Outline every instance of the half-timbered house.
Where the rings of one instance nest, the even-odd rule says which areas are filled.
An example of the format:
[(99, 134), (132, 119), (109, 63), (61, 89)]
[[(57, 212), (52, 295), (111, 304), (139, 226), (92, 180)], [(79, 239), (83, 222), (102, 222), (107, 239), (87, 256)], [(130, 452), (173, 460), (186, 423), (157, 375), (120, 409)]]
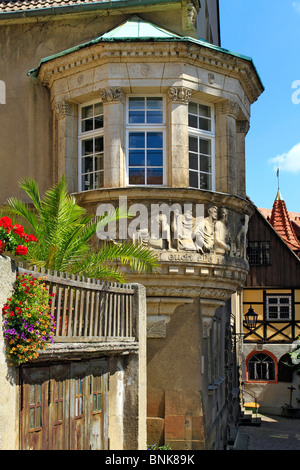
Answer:
[[(284, 200), (278, 191), (272, 210), (268, 211), (256, 209), (249, 223), (248, 238), (248, 257), (250, 268), (243, 291), (243, 309), (246, 313), (251, 306), (258, 315), (256, 327), (251, 331), (244, 326), (243, 350), (244, 356), (244, 398), (246, 403), (256, 401), (262, 410), (279, 413), (286, 404), (297, 408), (299, 396), (299, 378), (293, 370), (289, 353), (292, 349), (292, 344), (298, 337), (300, 333), (300, 261), (298, 256), (300, 244), (295, 234)], [(289, 386), (296, 389), (291, 398)]]

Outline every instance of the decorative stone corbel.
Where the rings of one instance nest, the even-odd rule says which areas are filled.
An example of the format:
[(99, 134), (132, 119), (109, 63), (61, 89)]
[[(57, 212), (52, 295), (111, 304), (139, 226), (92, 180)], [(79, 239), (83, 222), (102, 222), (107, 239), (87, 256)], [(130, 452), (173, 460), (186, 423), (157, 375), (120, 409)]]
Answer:
[(106, 88), (101, 91), (102, 96), (102, 100), (104, 103), (109, 102), (115, 101), (124, 102), (124, 94), (123, 90), (119, 87), (109, 87), (111, 88)]
[(238, 133), (247, 134), (250, 128), (250, 125), (248, 120), (245, 120), (241, 121), (237, 121), (237, 131)]
[(57, 119), (60, 119), (67, 116), (71, 115), (72, 108), (71, 104), (64, 100), (62, 100), (55, 105), (55, 114)]
[(190, 100), (192, 92), (192, 90), (188, 88), (184, 87), (170, 87), (168, 93), (169, 100), (173, 102), (178, 102), (188, 104)]
[(241, 109), (239, 105), (236, 101), (231, 100), (227, 100), (223, 102), (222, 102), (217, 105), (217, 113), (220, 114), (224, 114), (233, 116), (234, 118), (238, 120), (241, 115)]

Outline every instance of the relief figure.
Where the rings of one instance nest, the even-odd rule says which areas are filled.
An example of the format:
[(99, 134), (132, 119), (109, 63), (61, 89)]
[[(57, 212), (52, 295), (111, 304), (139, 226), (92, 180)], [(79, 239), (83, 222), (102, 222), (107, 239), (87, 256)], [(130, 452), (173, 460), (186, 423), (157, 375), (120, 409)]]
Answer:
[(230, 236), (228, 228), (228, 210), (225, 208), (220, 208), (220, 215), (219, 219), (215, 222), (215, 246), (217, 254), (224, 254), (230, 251)]
[(196, 240), (195, 242), (196, 248), (199, 253), (209, 253), (214, 250), (215, 242), (215, 224), (217, 220), (218, 210), (216, 206), (211, 206), (208, 210), (208, 217), (204, 218), (203, 222), (199, 224), (195, 231), (196, 236)]
[(194, 235), (194, 220), (191, 209), (187, 209), (189, 210), (185, 210), (183, 214), (178, 211), (175, 211), (175, 214), (173, 228), (173, 232), (175, 235), (176, 246), (177, 250), (182, 250), (195, 251), (196, 249), (193, 239)]

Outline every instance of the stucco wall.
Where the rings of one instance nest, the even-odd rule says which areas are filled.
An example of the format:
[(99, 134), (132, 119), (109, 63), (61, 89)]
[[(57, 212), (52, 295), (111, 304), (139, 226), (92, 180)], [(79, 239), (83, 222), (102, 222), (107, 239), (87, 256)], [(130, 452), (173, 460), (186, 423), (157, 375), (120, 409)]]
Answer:
[[(299, 403), (296, 398), (300, 399), (300, 376), (293, 372), (292, 378), (292, 382), (278, 382), (274, 383), (270, 382), (246, 382), (244, 386), (244, 390), (243, 394), (245, 403), (252, 402), (256, 399), (258, 404), (260, 405), (259, 410), (261, 412), (267, 412), (279, 415), (282, 413), (282, 406), (290, 403), (290, 391), (287, 387), (295, 387), (292, 397), (292, 407), (299, 407)], [(292, 344), (263, 344), (263, 352), (267, 354), (270, 353), (278, 361), (286, 354), (292, 350)], [(256, 348), (256, 344), (251, 345), (249, 344), (244, 346), (243, 350), (245, 359), (254, 351), (261, 352)]]

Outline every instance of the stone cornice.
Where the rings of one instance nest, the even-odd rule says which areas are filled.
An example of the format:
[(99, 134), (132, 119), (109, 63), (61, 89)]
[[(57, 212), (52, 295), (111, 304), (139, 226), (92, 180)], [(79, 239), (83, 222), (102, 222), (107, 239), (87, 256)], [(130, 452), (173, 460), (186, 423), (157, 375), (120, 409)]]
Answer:
[(146, 187), (122, 187), (120, 188), (107, 188), (96, 190), (77, 193), (73, 193), (76, 199), (79, 204), (99, 204), (103, 201), (110, 203), (117, 201), (119, 197), (125, 197), (131, 201), (135, 200), (139, 202), (146, 200), (150, 202), (155, 201), (187, 201), (191, 203), (215, 204), (227, 207), (237, 212), (251, 216), (254, 213), (255, 207), (252, 202), (247, 199), (229, 194), (217, 192), (201, 190), (189, 188), (167, 187), (156, 187), (152, 188)]
[(78, 72), (82, 72), (103, 64), (115, 62), (137, 63), (182, 62), (191, 64), (206, 70), (211, 73), (218, 73), (235, 78), (240, 81), (250, 102), (253, 103), (263, 91), (263, 87), (251, 61), (242, 58), (222, 51), (191, 42), (184, 38), (179, 41), (162, 41), (128, 42), (101, 43), (89, 46), (41, 64), (38, 77), (43, 84), (52, 87), (54, 80), (70, 76)]

